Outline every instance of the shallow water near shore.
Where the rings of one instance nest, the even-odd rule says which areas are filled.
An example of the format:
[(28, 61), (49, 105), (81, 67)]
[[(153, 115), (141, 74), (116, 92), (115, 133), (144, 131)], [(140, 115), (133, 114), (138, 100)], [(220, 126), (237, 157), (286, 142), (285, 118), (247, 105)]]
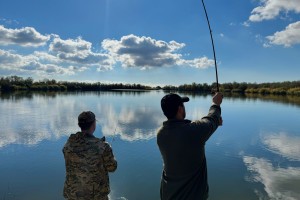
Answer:
[[(77, 124), (77, 117), (81, 111), (90, 110), (95, 113), (98, 121), (95, 136), (100, 137), (105, 136), (107, 141), (111, 144), (119, 165), (115, 173), (110, 174), (111, 191), (110, 199), (133, 200), (154, 200), (159, 199), (160, 178), (162, 169), (162, 160), (156, 144), (156, 131), (165, 119), (160, 108), (160, 100), (165, 94), (161, 91), (142, 92), (118, 91), (112, 92), (40, 93), (24, 93), (0, 94), (0, 199), (7, 200), (33, 200), (37, 199), (50, 200), (58, 200), (63, 199), (62, 193), (65, 175), (65, 169), (62, 148), (69, 135), (79, 130)], [(300, 199), (300, 103), (296, 97), (279, 97), (273, 98), (266, 96), (257, 97), (233, 96), (225, 96), (222, 105), (223, 126), (217, 130), (206, 144), (206, 154), (208, 165), (208, 175), (211, 200), (238, 199), (248, 200), (263, 199)], [(187, 119), (196, 120), (207, 114), (211, 101), (211, 95), (185, 94), (191, 98), (186, 104)]]

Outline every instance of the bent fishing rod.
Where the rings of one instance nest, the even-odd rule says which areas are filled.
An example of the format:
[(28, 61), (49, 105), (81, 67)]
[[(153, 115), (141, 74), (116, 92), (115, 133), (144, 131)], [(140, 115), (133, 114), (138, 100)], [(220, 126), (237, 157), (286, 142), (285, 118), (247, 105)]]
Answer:
[[(216, 80), (217, 88), (217, 92), (219, 92), (218, 74), (217, 67), (216, 57), (214, 43), (213, 39), (212, 32), (208, 16), (204, 2), (204, 0), (202, 0), (203, 7), (205, 12), (207, 22), (210, 33), (211, 41), (213, 50), (214, 60), (215, 68)], [(220, 118), (219, 125), (223, 126), (221, 125), (223, 125), (223, 121), (221, 115)]]
[(213, 50), (214, 62), (215, 68), (216, 80), (217, 88), (217, 92), (219, 92), (218, 74), (217, 68), (217, 64), (215, 50), (214, 43), (213, 39), (212, 32), (208, 16), (204, 2), (204, 0), (202, 0), (203, 7), (205, 12), (207, 22), (210, 33), (211, 41)]

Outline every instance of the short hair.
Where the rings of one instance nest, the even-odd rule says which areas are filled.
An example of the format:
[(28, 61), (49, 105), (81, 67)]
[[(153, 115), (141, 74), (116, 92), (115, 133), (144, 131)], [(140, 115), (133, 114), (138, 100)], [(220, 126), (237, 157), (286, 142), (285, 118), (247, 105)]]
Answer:
[(93, 112), (89, 111), (85, 111), (81, 113), (78, 117), (78, 126), (83, 130), (88, 130), (92, 125), (95, 121), (96, 120), (95, 115)]

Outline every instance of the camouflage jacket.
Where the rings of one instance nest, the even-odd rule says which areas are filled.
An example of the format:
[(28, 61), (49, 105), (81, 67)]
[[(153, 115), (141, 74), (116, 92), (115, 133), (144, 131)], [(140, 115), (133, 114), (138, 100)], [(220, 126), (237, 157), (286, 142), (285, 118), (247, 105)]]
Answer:
[(102, 139), (97, 138), (91, 135), (85, 135), (81, 132), (77, 132), (76, 134), (71, 134), (68, 140), (63, 148), (63, 152), (65, 160), (66, 172), (66, 177), (64, 187), (64, 197), (69, 200), (74, 199), (80, 199), (84, 200), (91, 199), (99, 200), (106, 199), (110, 191), (109, 183), (109, 179), (108, 172), (112, 172), (116, 170), (117, 166), (117, 162), (114, 157), (112, 150), (109, 144)]

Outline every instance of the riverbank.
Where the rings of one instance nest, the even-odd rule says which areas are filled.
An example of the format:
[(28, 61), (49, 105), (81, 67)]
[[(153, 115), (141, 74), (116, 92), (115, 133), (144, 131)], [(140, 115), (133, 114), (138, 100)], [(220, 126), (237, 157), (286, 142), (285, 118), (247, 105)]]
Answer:
[[(19, 91), (98, 91), (121, 90), (133, 90), (137, 91), (142, 90), (160, 90), (180, 92), (210, 93), (216, 91), (217, 86), (216, 83), (209, 84), (205, 83), (195, 83), (187, 84), (176, 86), (171, 85), (161, 86), (150, 86), (139, 84), (132, 84), (112, 83), (110, 84), (98, 82), (93, 83), (81, 82), (55, 81), (57, 80), (45, 79), (41, 81), (34, 81), (31, 77), (25, 78), (20, 77), (16, 76), (10, 76), (6, 77), (0, 77), (0, 91), (4, 92)], [(219, 84), (219, 90), (224, 93), (255, 94), (268, 95), (266, 94), (277, 95), (287, 95), (300, 96), (300, 80), (296, 81), (275, 82), (271, 83), (248, 83), (244, 82), (240, 83), (235, 82), (231, 83), (223, 83)]]

